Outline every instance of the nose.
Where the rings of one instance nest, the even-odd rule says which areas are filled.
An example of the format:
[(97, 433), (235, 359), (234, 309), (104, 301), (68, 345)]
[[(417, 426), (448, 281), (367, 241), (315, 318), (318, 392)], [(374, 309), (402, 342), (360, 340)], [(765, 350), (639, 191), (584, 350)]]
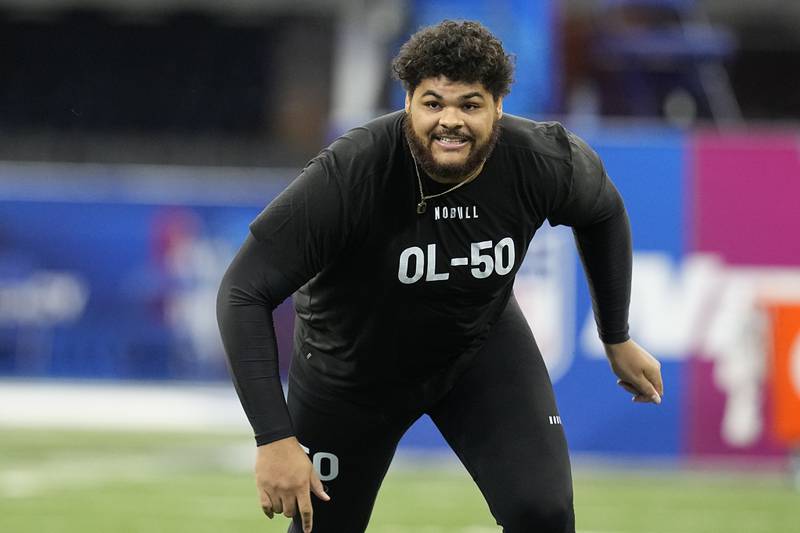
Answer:
[(461, 128), (464, 123), (458, 110), (447, 106), (440, 115), (439, 124), (444, 128), (449, 130)]

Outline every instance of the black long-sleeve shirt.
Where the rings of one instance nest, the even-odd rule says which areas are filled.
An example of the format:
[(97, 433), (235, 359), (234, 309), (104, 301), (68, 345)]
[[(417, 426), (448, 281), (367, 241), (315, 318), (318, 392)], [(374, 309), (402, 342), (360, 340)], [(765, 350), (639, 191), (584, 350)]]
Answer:
[[(631, 274), (631, 243), (627, 216), (621, 199), (597, 156), (583, 141), (556, 123), (540, 123), (504, 114), (498, 143), (477, 179), (428, 202), (426, 212), (418, 215), (419, 185), (403, 129), (404, 112), (400, 111), (376, 119), (345, 134), (314, 158), (296, 179), (250, 224), (250, 234), (224, 277), (218, 296), (218, 319), (235, 386), (260, 445), (293, 434), (280, 383), (272, 310), (293, 292), (297, 314), (293, 367), (307, 388), (331, 394), (353, 394), (401, 402), (428, 387), (446, 383), (443, 379), (468, 363), (511, 296), (513, 280), (535, 232), (545, 221), (572, 226), (589, 282), (600, 338), (609, 344), (627, 340)], [(450, 189), (432, 180), (420, 170), (426, 196)]]

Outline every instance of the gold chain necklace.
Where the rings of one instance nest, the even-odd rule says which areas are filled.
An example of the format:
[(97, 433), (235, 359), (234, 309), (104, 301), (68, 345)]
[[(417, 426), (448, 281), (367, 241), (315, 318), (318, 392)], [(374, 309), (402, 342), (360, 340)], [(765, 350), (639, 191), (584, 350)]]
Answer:
[(426, 196), (423, 190), (421, 178), (418, 168), (417, 162), (412, 150), (410, 151), (414, 165), (416, 176), (418, 180), (419, 190), (421, 199), (417, 206), (416, 210), (418, 214), (424, 214), (426, 211), (427, 205), (426, 201), (438, 197), (445, 195), (474, 180), (480, 173), (482, 169), (483, 163), (476, 170), (471, 176), (445, 191), (435, 194)]

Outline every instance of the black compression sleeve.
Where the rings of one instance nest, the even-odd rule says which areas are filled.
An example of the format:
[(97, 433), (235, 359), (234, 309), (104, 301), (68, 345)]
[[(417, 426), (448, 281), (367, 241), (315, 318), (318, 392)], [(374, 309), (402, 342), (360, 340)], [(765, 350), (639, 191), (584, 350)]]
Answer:
[(293, 430), (287, 410), (280, 381), (276, 341), (271, 311), (333, 260), (344, 246), (349, 225), (342, 214), (346, 212), (342, 191), (329, 157), (320, 156), (311, 162), (303, 171), (250, 225), (250, 234), (224, 276), (218, 295), (217, 307), (218, 321), (233, 380), (242, 405), (254, 430), (258, 445), (264, 444), (292, 435)]
[(294, 435), (283, 394), (279, 371), (278, 358), (272, 311), (292, 290), (279, 273), (270, 271), (265, 246), (249, 235), (246, 241), (224, 275), (217, 297), (217, 319), (230, 370), (235, 387), (245, 412), (254, 430), (257, 444), (261, 445)]
[(579, 137), (570, 134), (570, 143), (572, 159), (572, 172), (569, 191), (564, 201), (549, 217), (552, 223), (572, 226), (580, 256), (585, 270), (600, 338), (604, 343), (618, 343), (628, 340), (628, 310), (630, 302), (632, 266), (632, 249), (629, 222), (621, 196), (607, 175), (598, 155)]
[(605, 343), (619, 343), (628, 340), (628, 312), (630, 300), (632, 267), (632, 249), (629, 222), (625, 209), (622, 207), (609, 218), (589, 226), (572, 228), (589, 286), (593, 308), (600, 338)]

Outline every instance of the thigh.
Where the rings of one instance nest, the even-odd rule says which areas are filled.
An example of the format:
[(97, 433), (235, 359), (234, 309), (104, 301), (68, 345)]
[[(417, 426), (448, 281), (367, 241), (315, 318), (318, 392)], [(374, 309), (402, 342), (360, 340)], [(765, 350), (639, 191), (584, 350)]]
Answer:
[(507, 533), (528, 532), (574, 532), (574, 514), (572, 508), (572, 482), (566, 441), (547, 370), (526, 321), (513, 298), (470, 367), (460, 376), (451, 390), (430, 412), (431, 417), (479, 486), (494, 516)]
[[(322, 399), (306, 392), (290, 379), (287, 403), (297, 438), (307, 451), (331, 500), (325, 503), (312, 495), (314, 533), (364, 532), (367, 526), (377, 493), (394, 454), (398, 441), (412, 421), (396, 417), (392, 418), (375, 409), (340, 400)], [(303, 529), (297, 517), (288, 531), (300, 533)]]

